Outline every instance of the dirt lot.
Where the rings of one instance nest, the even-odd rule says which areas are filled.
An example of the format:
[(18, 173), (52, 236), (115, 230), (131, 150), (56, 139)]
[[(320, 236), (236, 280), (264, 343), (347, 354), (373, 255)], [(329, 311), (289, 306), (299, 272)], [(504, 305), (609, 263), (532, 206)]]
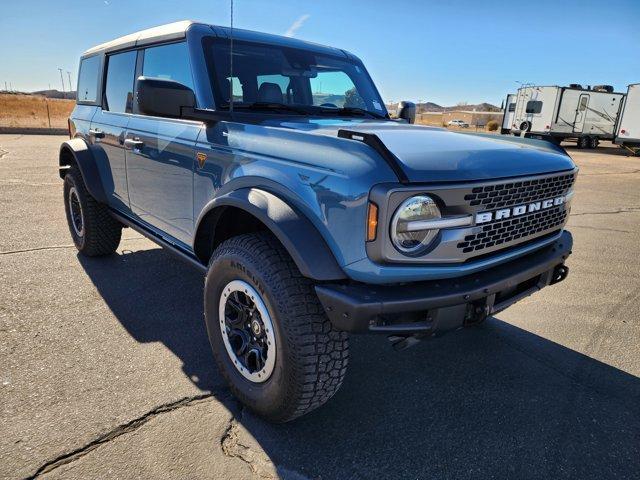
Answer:
[(0, 94), (0, 127), (56, 128), (67, 128), (67, 119), (75, 105), (75, 100), (53, 99), (48, 99), (41, 96), (4, 94)]
[(104, 259), (80, 259), (70, 241), (65, 221), (56, 154), (62, 137), (0, 135), (0, 478), (22, 478), (40, 474), (45, 478), (284, 478), (288, 479), (467, 478), (640, 478), (640, 187), (640, 158), (629, 158), (613, 147), (590, 151), (569, 150), (581, 168), (570, 224), (575, 240), (568, 281), (529, 298), (477, 328), (459, 331), (399, 353), (392, 351), (383, 337), (352, 337), (351, 367), (341, 391), (323, 408), (289, 425), (268, 425), (241, 409), (228, 393), (212, 361), (202, 318), (202, 276), (128, 229), (117, 255)]

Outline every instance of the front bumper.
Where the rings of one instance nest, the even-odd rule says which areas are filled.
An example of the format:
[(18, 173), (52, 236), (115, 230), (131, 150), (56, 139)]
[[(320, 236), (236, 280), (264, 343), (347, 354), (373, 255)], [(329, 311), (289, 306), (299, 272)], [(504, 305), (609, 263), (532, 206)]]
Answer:
[(481, 321), (487, 316), (503, 310), (517, 301), (565, 278), (568, 270), (563, 264), (571, 252), (573, 242), (571, 234), (565, 230), (558, 239), (549, 245), (528, 255), (490, 269), (459, 278), (410, 283), (390, 286), (362, 284), (325, 284), (316, 286), (316, 292), (330, 320), (336, 328), (350, 332), (378, 332), (392, 334), (428, 334), (452, 329)]

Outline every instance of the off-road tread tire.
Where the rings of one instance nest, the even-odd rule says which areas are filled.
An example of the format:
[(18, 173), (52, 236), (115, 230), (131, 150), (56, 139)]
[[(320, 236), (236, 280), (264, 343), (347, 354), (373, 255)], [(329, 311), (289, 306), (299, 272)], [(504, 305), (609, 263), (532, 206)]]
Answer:
[[(121, 239), (123, 225), (111, 216), (106, 205), (99, 202), (87, 191), (81, 172), (77, 166), (72, 166), (65, 175), (64, 188), (64, 195), (65, 209), (71, 235), (79, 252), (88, 257), (96, 257), (109, 255), (115, 252)], [(78, 237), (71, 224), (68, 202), (68, 193), (72, 184), (76, 189), (83, 210), (84, 233), (83, 237)]]
[[(267, 296), (277, 310), (271, 321), (277, 323), (288, 347), (289, 355), (287, 359), (288, 370), (284, 384), (286, 403), (277, 411), (271, 410), (270, 406), (254, 405), (235, 384), (234, 377), (227, 372), (222, 361), (221, 355), (228, 357), (226, 350), (220, 351), (214, 348), (214, 355), (222, 373), (228, 383), (233, 394), (253, 411), (271, 421), (280, 423), (293, 420), (323, 405), (336, 393), (342, 384), (347, 370), (348, 358), (348, 334), (333, 327), (315, 293), (313, 281), (303, 276), (289, 255), (276, 238), (269, 231), (236, 236), (221, 244), (214, 253), (209, 263), (209, 271), (206, 282), (215, 281), (215, 269), (218, 261), (230, 255), (246, 259), (244, 267), (256, 268), (268, 287)], [(216, 312), (219, 299), (205, 296), (205, 303), (214, 301)], [(282, 360), (277, 354), (276, 363)]]

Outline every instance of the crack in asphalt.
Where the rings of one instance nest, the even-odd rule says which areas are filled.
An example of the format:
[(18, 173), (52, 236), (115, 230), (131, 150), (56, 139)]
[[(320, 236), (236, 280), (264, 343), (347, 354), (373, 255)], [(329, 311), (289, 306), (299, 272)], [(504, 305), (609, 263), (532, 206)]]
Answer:
[[(60, 184), (57, 182), (30, 182), (18, 179), (9, 179), (0, 182), (0, 184), (5, 185), (9, 185), (16, 186), (14, 185), (31, 186), (57, 186)], [(1, 159), (1, 154), (0, 157)]]
[(309, 478), (296, 471), (275, 464), (266, 453), (254, 451), (251, 446), (244, 444), (241, 439), (241, 433), (240, 426), (244, 413), (244, 408), (241, 404), (239, 413), (236, 417), (232, 417), (220, 442), (222, 451), (226, 456), (239, 459), (248, 465), (254, 475), (261, 479), (274, 480), (278, 479), (295, 480), (309, 480)]
[(640, 207), (627, 207), (629, 208), (624, 208), (611, 211), (603, 211), (589, 212), (573, 213), (569, 215), (572, 217), (576, 216), (591, 215), (605, 215), (610, 214), (631, 213), (640, 212)]
[(627, 230), (616, 229), (603, 227), (596, 227), (580, 225), (572, 225), (568, 228), (572, 229), (575, 228), (581, 228), (593, 230), (598, 231), (606, 231), (620, 233), (635, 233), (635, 232)]
[(1, 159), (6, 155), (10, 153), (9, 151), (4, 149), (1, 146), (0, 148), (0, 159)]
[(617, 175), (624, 175), (635, 174), (640, 173), (640, 169), (635, 169), (635, 170), (623, 172), (610, 172), (590, 173), (586, 173), (580, 174), (581, 177), (590, 176), (596, 176)]
[[(45, 250), (60, 249), (71, 248), (75, 248), (75, 244), (70, 244), (66, 245), (55, 245), (38, 247), (34, 247), (26, 249), (22, 249), (7, 251), (0, 251), (0, 255), (7, 255), (31, 252)], [(140, 236), (134, 237), (125, 238), (121, 240), (123, 242), (140, 239), (144, 239), (146, 237)]]
[(270, 467), (273, 465), (269, 458), (259, 452), (254, 452), (250, 446), (243, 444), (240, 438), (240, 429), (239, 425), (244, 414), (244, 408), (241, 408), (237, 417), (232, 417), (223, 436), (222, 437), (220, 443), (222, 451), (226, 456), (239, 459), (247, 464), (250, 468), (253, 474), (259, 477), (271, 480), (277, 478), (274, 474), (275, 467)]
[(184, 397), (179, 400), (161, 405), (155, 408), (141, 416), (117, 427), (91, 441), (85, 445), (74, 450), (63, 454), (41, 465), (33, 474), (25, 478), (28, 479), (34, 479), (43, 474), (48, 473), (63, 465), (70, 463), (84, 456), (101, 445), (111, 441), (125, 434), (136, 430), (145, 424), (151, 419), (161, 414), (173, 411), (180, 408), (195, 405), (214, 398), (214, 393), (206, 393), (189, 397)]

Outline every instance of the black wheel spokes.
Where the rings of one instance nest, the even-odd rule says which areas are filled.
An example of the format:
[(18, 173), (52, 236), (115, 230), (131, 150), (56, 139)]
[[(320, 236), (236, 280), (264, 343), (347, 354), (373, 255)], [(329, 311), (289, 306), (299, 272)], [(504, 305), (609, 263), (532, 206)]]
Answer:
[(236, 355), (239, 357), (245, 354), (249, 345), (249, 338), (245, 331), (238, 329), (233, 329), (228, 332), (229, 341)]
[(83, 224), (82, 226), (83, 221), (81, 213), (81, 210), (78, 198), (74, 191), (72, 192), (70, 201), (71, 207), (71, 214), (72, 220), (77, 231), (81, 233)]
[(244, 356), (244, 361), (245, 365), (249, 371), (254, 372), (262, 370), (264, 368), (266, 356), (266, 351), (263, 355), (263, 349), (254, 345), (247, 352)]
[[(251, 373), (257, 372), (263, 369), (266, 363), (268, 346), (266, 341), (264, 325), (254, 303), (248, 295), (238, 291), (233, 291), (226, 300), (225, 311), (225, 321), (229, 342), (239, 362)], [(256, 324), (260, 333), (256, 334)]]

